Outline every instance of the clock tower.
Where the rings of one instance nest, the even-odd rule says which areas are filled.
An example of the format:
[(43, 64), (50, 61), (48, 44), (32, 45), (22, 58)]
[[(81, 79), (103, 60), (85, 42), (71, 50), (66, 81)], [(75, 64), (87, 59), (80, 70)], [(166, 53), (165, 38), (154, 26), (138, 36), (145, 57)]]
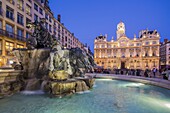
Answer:
[(123, 36), (125, 36), (125, 24), (122, 22), (120, 22), (117, 26), (117, 32), (116, 30), (117, 35), (117, 39), (118, 39)]

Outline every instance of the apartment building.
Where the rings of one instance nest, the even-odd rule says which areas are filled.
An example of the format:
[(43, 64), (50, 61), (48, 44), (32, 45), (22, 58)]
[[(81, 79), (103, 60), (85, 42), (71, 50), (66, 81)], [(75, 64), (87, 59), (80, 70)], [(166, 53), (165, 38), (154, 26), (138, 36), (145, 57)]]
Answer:
[(170, 68), (170, 40), (166, 39), (163, 40), (165, 41), (161, 43), (160, 48), (160, 67), (162, 70)]
[(8, 63), (9, 61), (14, 59), (14, 57), (12, 53), (12, 49), (15, 48), (25, 48), (26, 46), (26, 39), (30, 37), (31, 33), (33, 32), (32, 30), (27, 28), (26, 25), (31, 22), (38, 21), (42, 18), (46, 18), (46, 22), (45, 25), (51, 35), (55, 35), (55, 36), (63, 47), (70, 48), (79, 47), (83, 47), (83, 45), (74, 35), (74, 33), (71, 33), (61, 22), (61, 17), (59, 14), (57, 20), (54, 16), (49, 6), (49, 4), (48, 0), (0, 0), (0, 67)]

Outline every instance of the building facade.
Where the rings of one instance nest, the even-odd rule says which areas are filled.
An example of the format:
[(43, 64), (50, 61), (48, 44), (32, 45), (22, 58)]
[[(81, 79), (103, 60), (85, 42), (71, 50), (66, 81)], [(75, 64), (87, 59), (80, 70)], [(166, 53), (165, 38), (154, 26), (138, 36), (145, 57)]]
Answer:
[(59, 15), (57, 19), (54, 16), (49, 6), (48, 0), (0, 0), (0, 67), (5, 64), (9, 62), (9, 60), (12, 60), (14, 56), (12, 54), (12, 49), (15, 48), (25, 48), (26, 46), (26, 39), (30, 37), (30, 36), (33, 31), (33, 29), (27, 29), (26, 25), (31, 22), (38, 21), (42, 18), (46, 19), (45, 25), (51, 35), (55, 35), (56, 39), (60, 42), (60, 44), (67, 48), (82, 47), (83, 47), (83, 45), (74, 35), (74, 33), (72, 33), (65, 27), (63, 23), (61, 23), (61, 16)]
[(96, 38), (94, 42), (94, 59), (96, 64), (105, 68), (106, 69), (132, 69), (143, 69), (141, 70), (149, 69), (153, 69), (154, 67), (158, 69), (159, 69), (159, 63), (160, 57), (159, 53), (160, 49), (160, 36), (158, 32), (156, 30), (152, 31), (147, 30), (143, 30), (139, 33), (139, 37), (137, 38), (135, 34), (133, 38), (133, 39), (128, 38), (125, 33), (125, 24), (122, 22), (120, 22), (117, 26), (117, 32), (116, 30), (117, 38), (118, 39), (114, 40), (113, 37), (111, 41), (107, 41), (107, 35), (105, 36), (101, 35), (97, 37)]
[(160, 65), (161, 69), (166, 69), (170, 68), (170, 41), (168, 39), (164, 39), (164, 41), (165, 42), (161, 43), (160, 50)]

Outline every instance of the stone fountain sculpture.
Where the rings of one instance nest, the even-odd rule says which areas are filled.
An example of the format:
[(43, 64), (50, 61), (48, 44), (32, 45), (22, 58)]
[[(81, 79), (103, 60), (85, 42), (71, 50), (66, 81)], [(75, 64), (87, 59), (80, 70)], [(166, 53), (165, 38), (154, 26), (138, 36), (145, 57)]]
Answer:
[(41, 21), (28, 24), (28, 27), (30, 27), (34, 29), (34, 31), (32, 35), (32, 37), (27, 40), (27, 49), (15, 49), (13, 52), (14, 54), (22, 65), (25, 73), (24, 74), (21, 78), (22, 78), (23, 84), (23, 89), (26, 90), (34, 90), (43, 89), (44, 91), (56, 96), (60, 96), (65, 95), (72, 93), (77, 92), (88, 90), (92, 87), (94, 83), (94, 79), (93, 78), (89, 78), (84, 76), (86, 72), (91, 72), (93, 71), (93, 67), (95, 64), (93, 58), (93, 56), (78, 48), (65, 49), (61, 47), (60, 43), (56, 40), (55, 36), (50, 35), (50, 33), (45, 29), (44, 24), (45, 20), (41, 18)]

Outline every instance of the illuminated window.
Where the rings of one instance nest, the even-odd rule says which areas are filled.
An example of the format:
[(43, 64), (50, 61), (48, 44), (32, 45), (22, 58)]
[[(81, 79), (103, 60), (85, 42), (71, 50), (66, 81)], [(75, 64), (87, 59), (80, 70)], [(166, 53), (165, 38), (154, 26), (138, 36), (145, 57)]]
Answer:
[(13, 55), (12, 51), (14, 47), (14, 43), (10, 42), (6, 42), (5, 45), (6, 55)]
[(27, 3), (26, 6), (26, 14), (27, 14), (31, 16), (31, 5), (30, 7)]
[(18, 0), (17, 4), (18, 3), (17, 5), (18, 9), (22, 10), (23, 11), (24, 11), (23, 4), (24, 4), (23, 0)]
[(24, 46), (22, 45), (17, 44), (17, 48), (24, 48)]
[(14, 0), (7, 0), (8, 2), (14, 5), (15, 4)]

